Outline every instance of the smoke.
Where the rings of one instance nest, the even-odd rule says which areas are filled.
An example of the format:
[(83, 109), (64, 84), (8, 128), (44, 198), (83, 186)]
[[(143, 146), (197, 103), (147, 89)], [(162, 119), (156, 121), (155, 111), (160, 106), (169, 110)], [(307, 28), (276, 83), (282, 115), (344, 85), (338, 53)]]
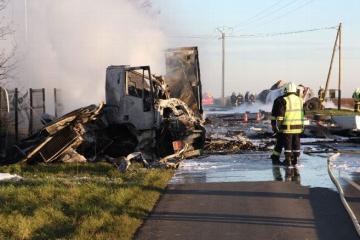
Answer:
[[(232, 114), (249, 112), (250, 113), (257, 113), (261, 111), (270, 112), (271, 112), (272, 108), (272, 103), (265, 104), (257, 102), (249, 104), (251, 103), (246, 103), (236, 107), (233, 107), (227, 110), (221, 110), (209, 111), (209, 114), (211, 111), (211, 114)], [(206, 111), (205, 116), (207, 113)]]
[(233, 109), (234, 112), (239, 113), (246, 113), (244, 112), (256, 113), (260, 111), (262, 111), (271, 112), (272, 108), (272, 103), (264, 104), (257, 102), (256, 102), (252, 104), (242, 104), (239, 106)]
[[(45, 88), (52, 94), (52, 88), (61, 88), (65, 106), (66, 111), (93, 103), (97, 104), (105, 99), (105, 75), (106, 67), (110, 65), (150, 65), (153, 72), (164, 73), (164, 48), (167, 39), (156, 21), (157, 10), (152, 6), (151, 1), (110, 0), (100, 1), (66, 0), (57, 1), (43, 0), (27, 1), (27, 9), (24, 9), (25, 4), (19, 1), (14, 4), (16, 9), (23, 7), (23, 11), (18, 11), (17, 20), (20, 24), (17, 33), (17, 41), (22, 47), (18, 54), (19, 65), (17, 71), (18, 85), (35, 88)], [(24, 18), (26, 23), (26, 32), (23, 26)]]

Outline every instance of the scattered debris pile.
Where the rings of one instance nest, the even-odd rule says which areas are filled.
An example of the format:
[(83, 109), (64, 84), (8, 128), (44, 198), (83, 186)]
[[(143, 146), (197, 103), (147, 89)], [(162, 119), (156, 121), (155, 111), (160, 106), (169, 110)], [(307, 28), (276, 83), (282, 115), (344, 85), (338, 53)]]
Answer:
[(132, 163), (136, 162), (139, 163), (143, 164), (143, 166), (147, 168), (150, 166), (146, 159), (144, 157), (141, 152), (134, 152), (125, 157), (124, 156), (117, 158), (111, 158), (113, 157), (106, 156), (106, 160), (114, 164), (118, 170), (122, 172), (126, 172)]
[(222, 153), (226, 154), (235, 153), (239, 153), (243, 151), (259, 150), (258, 149), (258, 148), (247, 139), (245, 138), (239, 139), (220, 139), (208, 138), (210, 139), (206, 139), (204, 150), (205, 153), (218, 153), (216, 154)]
[(30, 163), (42, 161), (45, 162), (52, 162), (56, 160), (61, 160), (65, 162), (74, 162), (72, 161), (82, 162), (86, 161), (86, 158), (76, 151), (81, 149), (83, 144), (88, 144), (96, 141), (92, 124), (98, 119), (103, 110), (104, 104), (100, 104), (99, 106), (93, 105), (76, 110), (67, 114), (55, 121), (50, 123), (38, 132), (28, 138), (23, 140), (18, 144), (12, 146), (8, 151), (7, 156), (2, 163), (5, 164), (20, 162), (21, 161)]
[[(111, 162), (121, 171), (126, 171), (133, 161), (140, 162), (146, 167), (152, 166), (159, 167), (177, 167), (179, 160), (186, 158), (200, 155), (203, 147), (205, 135), (204, 130), (200, 121), (182, 101), (178, 99), (160, 100), (156, 106), (162, 112), (166, 112), (159, 135), (156, 139), (159, 141), (158, 148), (161, 146), (163, 158), (151, 159), (149, 160), (160, 160), (148, 163), (142, 152), (133, 152), (134, 149), (140, 148), (140, 146), (133, 146), (133, 144), (139, 143), (136, 138), (132, 139), (130, 135), (113, 134), (114, 128), (107, 123), (106, 114), (106, 107), (103, 103), (98, 106), (92, 105), (73, 111), (58, 119), (48, 124), (37, 133), (13, 146), (8, 151), (7, 158), (3, 159), (2, 164), (8, 164), (20, 162), (34, 163), (37, 162), (52, 162), (56, 161), (65, 162), (82, 162), (104, 160)], [(173, 138), (182, 140), (177, 140), (178, 146), (174, 146)], [(164, 156), (164, 151), (170, 152)], [(155, 140), (150, 137), (149, 142)], [(157, 150), (150, 148), (150, 152)], [(148, 157), (152, 153), (146, 153)], [(141, 148), (146, 149), (146, 145)]]
[[(255, 139), (259, 136), (263, 137), (269, 135), (269, 123), (265, 121), (260, 123), (254, 118), (244, 123), (243, 114), (212, 114), (207, 116), (205, 128), (206, 127), (207, 136), (204, 148), (204, 153), (211, 154), (215, 153), (218, 154), (229, 154), (238, 153), (246, 151), (262, 151), (267, 149), (266, 146), (255, 145), (248, 137), (249, 136)], [(263, 115), (261, 119), (265, 119), (265, 115)], [(254, 127), (256, 123), (257, 128)]]

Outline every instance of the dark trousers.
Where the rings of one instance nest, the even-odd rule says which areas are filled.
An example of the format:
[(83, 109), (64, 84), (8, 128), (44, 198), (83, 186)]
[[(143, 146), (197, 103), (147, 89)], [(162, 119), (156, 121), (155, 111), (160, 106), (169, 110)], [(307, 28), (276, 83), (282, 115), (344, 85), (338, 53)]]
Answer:
[(276, 138), (276, 142), (274, 147), (273, 152), (272, 154), (273, 158), (279, 159), (282, 151), (282, 149), (284, 146), (284, 137), (282, 133), (277, 133)]
[(300, 134), (290, 134), (278, 133), (276, 139), (276, 143), (273, 151), (273, 155), (276, 156), (280, 157), (281, 152), (283, 147), (285, 150), (285, 157), (294, 157), (298, 158), (300, 155)]
[(300, 134), (284, 134), (284, 139), (285, 157), (287, 154), (291, 157), (295, 157), (298, 158), (300, 155)]

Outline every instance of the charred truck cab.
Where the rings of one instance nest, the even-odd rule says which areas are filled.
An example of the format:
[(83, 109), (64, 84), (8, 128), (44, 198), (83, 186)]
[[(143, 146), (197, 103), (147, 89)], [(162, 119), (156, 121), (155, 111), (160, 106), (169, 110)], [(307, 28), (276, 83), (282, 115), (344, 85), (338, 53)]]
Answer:
[(106, 77), (106, 111), (107, 119), (109, 124), (123, 124), (131, 126), (140, 131), (152, 129), (158, 127), (159, 116), (154, 107), (155, 100), (154, 91), (154, 85), (149, 66), (134, 67), (122, 66), (111, 66), (107, 68)]
[(139, 150), (147, 152), (153, 152), (152, 150), (155, 146), (155, 142), (156, 132), (153, 130), (159, 128), (159, 114), (155, 109), (154, 105), (155, 101), (154, 90), (154, 84), (149, 66), (131, 67), (123, 65), (119, 66), (108, 66), (106, 73), (106, 106), (104, 110), (105, 115), (108, 125), (107, 131), (109, 136), (113, 139), (113, 143), (109, 148), (107, 152), (114, 157), (121, 155), (126, 155), (134, 151)]
[(134, 151), (141, 151), (149, 158), (163, 157), (174, 153), (173, 142), (180, 142), (187, 146), (187, 150), (194, 150), (202, 148), (205, 140), (205, 131), (202, 125), (202, 119), (189, 108), (186, 103), (177, 98), (170, 98), (167, 83), (162, 77), (158, 77), (151, 75), (150, 66), (145, 66), (133, 67), (123, 65), (119, 66), (111, 66), (107, 68), (106, 77), (106, 106), (104, 110), (105, 117), (108, 124), (108, 135), (113, 139), (113, 143), (106, 152), (113, 156), (125, 155)]

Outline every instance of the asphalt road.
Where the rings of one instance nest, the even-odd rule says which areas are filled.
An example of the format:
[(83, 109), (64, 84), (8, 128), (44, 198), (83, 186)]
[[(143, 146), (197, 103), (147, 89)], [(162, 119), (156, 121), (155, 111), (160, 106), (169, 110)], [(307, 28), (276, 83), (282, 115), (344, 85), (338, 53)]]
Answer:
[(248, 240), (255, 239), (274, 239), (278, 240), (313, 239), (335, 240), (344, 239), (349, 240), (358, 238), (351, 221), (341, 203), (338, 195), (335, 191), (325, 188), (310, 188), (302, 186), (294, 182), (239, 182), (235, 183), (205, 183), (178, 185), (169, 185), (167, 190), (150, 216), (136, 234), (135, 239), (168, 239), (172, 240), (181, 239), (209, 239), (244, 239)]
[(360, 173), (353, 173), (352, 175), (352, 179), (351, 183), (342, 178), (339, 180), (343, 183), (343, 187), (346, 199), (352, 210), (358, 219), (360, 219)]

